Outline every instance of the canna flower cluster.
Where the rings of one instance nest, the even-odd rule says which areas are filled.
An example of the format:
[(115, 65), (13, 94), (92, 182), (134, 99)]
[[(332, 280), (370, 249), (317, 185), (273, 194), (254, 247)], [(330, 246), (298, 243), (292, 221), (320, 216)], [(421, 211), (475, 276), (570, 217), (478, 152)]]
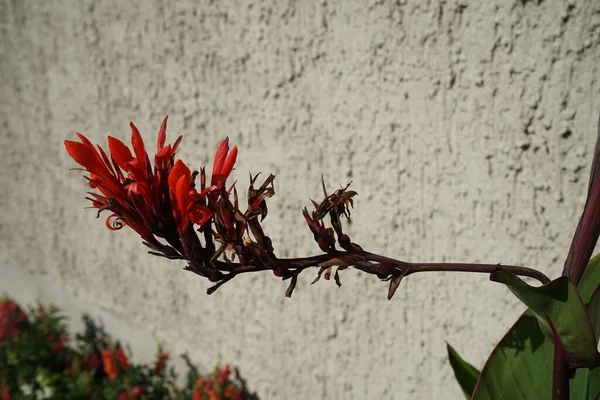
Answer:
[[(352, 242), (342, 228), (342, 219), (350, 219), (350, 212), (356, 192), (348, 190), (349, 184), (329, 194), (322, 179), (323, 199), (320, 203), (312, 200), (314, 210), (303, 209), (304, 218), (318, 246), (325, 253), (309, 257), (284, 259), (277, 257), (271, 240), (260, 225), (268, 213), (267, 200), (275, 194), (274, 175), (269, 175), (259, 184), (257, 175), (251, 176), (245, 199), (240, 199), (235, 182), (228, 187), (227, 180), (235, 165), (238, 154), (237, 145), (230, 149), (228, 137), (217, 146), (210, 177), (203, 166), (199, 171), (192, 170), (176, 155), (182, 140), (181, 135), (171, 144), (166, 144), (167, 118), (160, 125), (153, 165), (139, 130), (131, 123), (131, 149), (118, 139), (108, 136), (108, 153), (101, 146), (95, 146), (84, 136), (78, 133), (79, 141), (64, 141), (66, 150), (85, 172), (89, 187), (95, 190), (88, 192), (88, 197), (98, 214), (107, 210), (106, 226), (113, 231), (127, 226), (134, 230), (154, 255), (187, 261), (186, 269), (217, 283), (206, 291), (211, 294), (222, 285), (242, 273), (270, 270), (276, 277), (291, 281), (285, 295), (290, 297), (297, 283), (298, 275), (307, 268), (319, 267), (315, 283), (322, 275), (329, 280), (335, 267), (334, 281), (341, 287), (339, 271), (351, 267), (375, 275), (380, 279), (389, 282), (388, 299), (392, 297), (404, 276), (420, 271), (454, 270), (491, 273), (499, 265), (439, 264), (418, 264), (397, 260), (364, 251), (361, 246)], [(547, 277), (537, 271), (526, 268), (507, 266), (515, 273), (547, 282)]]
[[(88, 198), (92, 203), (92, 207), (98, 210), (98, 217), (103, 210), (111, 212), (106, 219), (106, 226), (113, 231), (128, 226), (139, 234), (146, 246), (150, 248), (152, 253), (173, 259), (184, 259), (189, 261), (188, 269), (214, 280), (219, 280), (222, 274), (210, 264), (210, 249), (214, 247), (210, 223), (215, 218), (213, 213), (230, 194), (225, 188), (226, 181), (234, 166), (237, 155), (237, 146), (229, 150), (228, 138), (222, 141), (216, 152), (210, 182), (207, 186), (205, 169), (192, 172), (184, 162), (174, 159), (183, 136), (178, 137), (173, 144), (166, 144), (167, 117), (159, 129), (156, 151), (153, 166), (138, 128), (131, 122), (131, 149), (117, 138), (108, 136), (108, 153), (100, 146), (95, 147), (86, 137), (77, 132), (80, 142), (68, 140), (64, 142), (67, 152), (89, 174), (86, 178), (90, 187), (98, 192), (88, 192)], [(211, 240), (203, 246), (195, 230)], [(199, 173), (200, 187), (196, 187), (196, 179)]]

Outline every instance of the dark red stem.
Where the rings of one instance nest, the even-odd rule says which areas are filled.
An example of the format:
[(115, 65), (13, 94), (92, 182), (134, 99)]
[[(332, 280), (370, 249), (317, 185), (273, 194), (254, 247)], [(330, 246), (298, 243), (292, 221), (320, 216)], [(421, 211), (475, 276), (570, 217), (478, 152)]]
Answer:
[(398, 260), (368, 252), (355, 253), (351, 252), (335, 252), (302, 258), (277, 259), (272, 261), (268, 267), (263, 264), (242, 265), (238, 263), (227, 263), (215, 260), (214, 265), (217, 269), (228, 271), (232, 270), (235, 275), (243, 273), (262, 271), (272, 269), (281, 268), (291, 271), (296, 274), (307, 268), (316, 267), (323, 263), (331, 262), (348, 260), (348, 264), (354, 261), (358, 264), (357, 268), (365, 272), (375, 274), (380, 273), (381, 263), (386, 262), (394, 266), (395, 275), (402, 273), (404, 276), (420, 272), (459, 272), (492, 273), (501, 265), (503, 269), (518, 275), (533, 278), (544, 284), (550, 282), (549, 278), (541, 272), (530, 268), (519, 266), (495, 264), (451, 263), (414, 263)]

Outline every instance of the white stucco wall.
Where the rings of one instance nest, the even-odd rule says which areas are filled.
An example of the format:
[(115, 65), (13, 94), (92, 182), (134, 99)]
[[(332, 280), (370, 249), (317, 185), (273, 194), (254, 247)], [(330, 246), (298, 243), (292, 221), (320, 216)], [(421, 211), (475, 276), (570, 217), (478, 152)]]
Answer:
[[(352, 180), (358, 196), (349, 235), (365, 249), (411, 261), (461, 261), (521, 264), (538, 268), (551, 276), (559, 275), (584, 199), (600, 101), (600, 3), (592, 1), (361, 1), (149, 1), (1, 0), (0, 5), (1, 132), (0, 254), (3, 265), (41, 278), (170, 345), (174, 353), (186, 350), (205, 367), (221, 361), (235, 364), (261, 399), (462, 398), (444, 354), (447, 340), (467, 359), (480, 366), (496, 341), (523, 309), (506, 289), (482, 276), (425, 273), (407, 278), (391, 303), (386, 300), (387, 285), (357, 271), (344, 271), (340, 290), (331, 281), (309, 286), (315, 274), (304, 272), (292, 299), (283, 298), (286, 285), (269, 273), (238, 277), (211, 296), (204, 295), (209, 283), (181, 269), (183, 264), (149, 256), (133, 231), (109, 232), (83, 199), (87, 186), (61, 143), (78, 131), (103, 145), (108, 134), (129, 140), (128, 121), (136, 122), (151, 149), (161, 120), (168, 113), (170, 138), (185, 134), (180, 156), (194, 168), (209, 163), (218, 141), (226, 135), (241, 148), (234, 176), (244, 188), (248, 171), (277, 174), (276, 190), (265, 225), (280, 257), (317, 254), (318, 250), (299, 210), (320, 195), (319, 176), (324, 173), (330, 188)], [(4, 272), (3, 287), (15, 296), (26, 290)]]

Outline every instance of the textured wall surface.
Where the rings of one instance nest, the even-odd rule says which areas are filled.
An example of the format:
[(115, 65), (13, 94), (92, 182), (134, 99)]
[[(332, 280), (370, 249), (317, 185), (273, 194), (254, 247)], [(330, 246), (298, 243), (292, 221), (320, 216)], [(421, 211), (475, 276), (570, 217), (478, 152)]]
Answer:
[(481, 276), (433, 273), (408, 277), (391, 303), (386, 300), (386, 284), (357, 271), (344, 271), (342, 288), (324, 280), (310, 287), (314, 274), (304, 272), (292, 300), (282, 296), (286, 286), (269, 273), (239, 277), (209, 297), (205, 293), (208, 283), (181, 269), (182, 263), (151, 257), (131, 230), (109, 232), (83, 199), (86, 184), (61, 143), (78, 131), (103, 144), (107, 134), (129, 140), (128, 121), (134, 120), (149, 144), (153, 142), (163, 115), (170, 114), (169, 136), (186, 135), (179, 156), (195, 168), (208, 163), (219, 140), (226, 135), (241, 148), (234, 177), (245, 186), (248, 171), (277, 174), (276, 190), (265, 225), (280, 256), (298, 256), (318, 253), (299, 210), (319, 195), (322, 172), (331, 187), (351, 181), (359, 194), (348, 234), (365, 249), (412, 261), (462, 261), (521, 264), (535, 267), (554, 277), (559, 274), (583, 203), (600, 102), (600, 3), (595, 1), (452, 1), (215, 1), (150, 1), (0, 0), (1, 135), (0, 254), (3, 263), (51, 281), (74, 296), (90, 302), (169, 343), (174, 353), (185, 351), (207, 368), (220, 361), (235, 363), (262, 399), (462, 398), (445, 356), (445, 340), (478, 366), (523, 308), (505, 289)]

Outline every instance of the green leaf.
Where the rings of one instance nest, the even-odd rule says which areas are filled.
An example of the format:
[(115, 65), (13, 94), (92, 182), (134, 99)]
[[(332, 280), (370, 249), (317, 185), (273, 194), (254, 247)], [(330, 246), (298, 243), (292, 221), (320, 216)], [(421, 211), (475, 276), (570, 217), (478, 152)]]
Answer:
[[(483, 367), (472, 398), (476, 400), (513, 400), (548, 399), (552, 398), (553, 345), (540, 329), (535, 316), (528, 310), (519, 319), (494, 349)], [(577, 369), (575, 378), (570, 381), (570, 399), (575, 400), (595, 400), (600, 393), (600, 367), (592, 369), (583, 368)]]
[(577, 369), (575, 376), (570, 382), (570, 399), (575, 400), (583, 399), (584, 400), (596, 400), (600, 393), (600, 366), (592, 369), (583, 368)]
[[(472, 399), (511, 400), (511, 399), (551, 398), (553, 358), (553, 346), (549, 339), (543, 334), (532, 312), (528, 309), (517, 321), (493, 350), (482, 370)], [(577, 369), (575, 376), (570, 382), (570, 398), (574, 400), (595, 400), (600, 394), (600, 366), (592, 369), (582, 368)], [(582, 299), (588, 306), (588, 313), (592, 297), (600, 284), (600, 254), (591, 260), (579, 284), (578, 289)]]
[(598, 254), (590, 261), (582, 277), (578, 286), (578, 289), (583, 302), (587, 304), (587, 311), (594, 330), (597, 344), (600, 338), (600, 254)]
[(457, 380), (467, 398), (470, 399), (474, 391), (480, 372), (470, 364), (463, 360), (457, 352), (447, 342), (447, 348), (449, 360), (455, 374)]
[(592, 297), (586, 308), (588, 313), (589, 319), (592, 325), (595, 335), (596, 345), (600, 337), (600, 287), (598, 287)]
[(551, 398), (553, 361), (553, 346), (549, 339), (541, 332), (536, 317), (528, 310), (522, 315), (494, 349), (483, 368), (472, 399), (500, 399), (513, 400), (546, 399)]
[(548, 337), (553, 336), (548, 321), (551, 321), (567, 353), (575, 359), (582, 366), (592, 367), (600, 365), (600, 355), (597, 350), (595, 334), (583, 302), (576, 289), (569, 279), (565, 277), (561, 277), (540, 287), (531, 287), (515, 275), (499, 267), (492, 275), (491, 279), (505, 284), (522, 302), (526, 304), (538, 320), (541, 329)]
[[(552, 390), (553, 346), (549, 339), (540, 330), (537, 320), (529, 310), (522, 315), (494, 349), (483, 367), (472, 398), (476, 400), (514, 400), (542, 399), (551, 398)], [(570, 382), (570, 399), (575, 400), (595, 400), (600, 394), (600, 366), (592, 369), (583, 368), (577, 369), (575, 377)]]

